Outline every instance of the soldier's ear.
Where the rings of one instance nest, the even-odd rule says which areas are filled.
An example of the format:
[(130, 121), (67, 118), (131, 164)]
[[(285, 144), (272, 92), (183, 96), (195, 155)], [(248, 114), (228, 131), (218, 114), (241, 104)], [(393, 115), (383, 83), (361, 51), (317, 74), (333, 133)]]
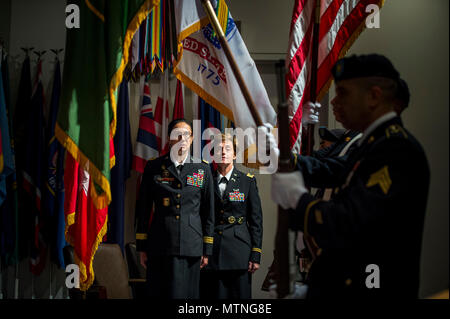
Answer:
[(382, 89), (378, 86), (374, 85), (375, 86), (371, 86), (368, 92), (367, 98), (368, 100), (369, 106), (372, 110), (374, 108), (382, 102), (383, 98), (383, 93)]

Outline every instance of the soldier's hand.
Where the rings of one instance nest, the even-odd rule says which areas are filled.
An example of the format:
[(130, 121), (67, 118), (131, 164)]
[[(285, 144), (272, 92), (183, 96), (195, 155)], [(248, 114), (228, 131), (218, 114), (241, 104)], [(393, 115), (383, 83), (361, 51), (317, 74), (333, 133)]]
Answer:
[(201, 258), (201, 262), (200, 269), (201, 269), (207, 265), (208, 263), (208, 257), (206, 256), (202, 256)]
[(147, 253), (145, 252), (139, 252), (140, 259), (140, 263), (144, 268), (145, 270), (147, 267), (147, 258), (148, 260)]
[(249, 262), (248, 271), (249, 272), (253, 274), (257, 270), (260, 268), (260, 264), (259, 263)]
[(278, 143), (276, 137), (272, 134), (273, 126), (269, 123), (264, 123), (263, 126), (259, 126), (258, 129), (258, 135), (260, 131), (265, 139), (266, 143), (266, 150), (269, 150), (271, 155), (273, 154), (276, 157), (280, 156), (279, 155)]
[(295, 172), (283, 173), (277, 173), (272, 175), (271, 192), (271, 196), (273, 201), (284, 209), (296, 209), (298, 202), (302, 195), (308, 192), (305, 186), (302, 173), (299, 171), (293, 171)]
[[(258, 127), (258, 139), (263, 138), (262, 140), (258, 140), (258, 148), (262, 149), (265, 145), (266, 153), (269, 157), (269, 161), (268, 166), (264, 166), (260, 167), (260, 174), (272, 174), (276, 172), (278, 167), (278, 160), (280, 152), (278, 147), (278, 143), (276, 137), (272, 134), (273, 126), (268, 123), (264, 123), (264, 125)], [(266, 143), (264, 145), (259, 143)]]
[(319, 103), (308, 102), (304, 104), (302, 113), (302, 117), (301, 121), (303, 126), (307, 126), (309, 124), (317, 124), (319, 121), (319, 109), (322, 105)]

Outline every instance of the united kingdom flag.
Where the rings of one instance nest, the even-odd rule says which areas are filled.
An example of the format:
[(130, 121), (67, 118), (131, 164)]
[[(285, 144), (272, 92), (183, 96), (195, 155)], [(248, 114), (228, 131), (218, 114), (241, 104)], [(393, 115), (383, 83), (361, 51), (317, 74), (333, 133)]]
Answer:
[(145, 80), (144, 89), (143, 100), (140, 115), (139, 126), (136, 145), (133, 160), (133, 169), (143, 174), (147, 161), (158, 157), (159, 155), (158, 145), (160, 145), (160, 138), (157, 134), (156, 125), (159, 125), (154, 120), (152, 104), (151, 102), (150, 87), (149, 83)]

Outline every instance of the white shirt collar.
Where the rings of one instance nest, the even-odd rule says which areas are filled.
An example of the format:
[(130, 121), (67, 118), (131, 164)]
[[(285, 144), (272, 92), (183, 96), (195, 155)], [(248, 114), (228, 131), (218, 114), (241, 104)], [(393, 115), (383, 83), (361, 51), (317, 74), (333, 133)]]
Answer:
[(232, 173), (234, 169), (234, 166), (233, 166), (228, 173), (224, 176), (218, 172), (218, 181), (220, 181), (222, 177), (225, 177), (227, 180), (228, 181), (230, 180)]
[(180, 163), (176, 161), (173, 161), (174, 164), (176, 168), (180, 165), (184, 165), (188, 157), (187, 155), (181, 163)]
[(367, 129), (363, 132), (363, 136), (357, 141), (359, 147), (362, 143), (363, 143), (366, 138), (378, 127), (382, 124), (396, 117), (397, 115), (394, 111), (390, 111), (377, 119), (369, 125)]

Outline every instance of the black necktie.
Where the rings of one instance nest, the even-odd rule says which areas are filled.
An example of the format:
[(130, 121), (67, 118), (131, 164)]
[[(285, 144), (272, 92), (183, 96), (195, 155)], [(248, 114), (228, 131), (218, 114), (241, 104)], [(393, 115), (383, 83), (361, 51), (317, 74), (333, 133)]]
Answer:
[[(223, 183), (225, 184), (225, 188), (221, 194), (223, 199), (225, 195), (225, 191), (227, 186), (228, 181), (226, 177), (223, 176), (220, 180), (219, 183), (219, 185)], [(220, 188), (219, 186), (219, 190), (220, 192)]]
[(182, 164), (181, 164), (177, 166), (177, 169), (178, 175), (181, 175), (181, 171), (182, 171), (184, 165)]

